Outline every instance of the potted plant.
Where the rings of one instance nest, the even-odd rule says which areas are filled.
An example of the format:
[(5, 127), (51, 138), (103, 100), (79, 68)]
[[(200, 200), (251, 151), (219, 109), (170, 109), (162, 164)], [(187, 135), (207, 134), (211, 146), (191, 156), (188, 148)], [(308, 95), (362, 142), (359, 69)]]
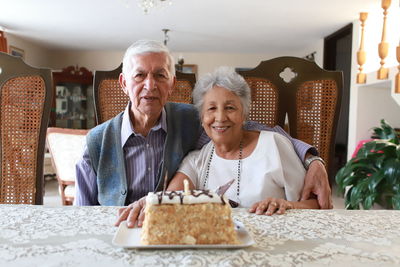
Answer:
[(345, 209), (360, 209), (360, 205), (365, 209), (370, 209), (375, 202), (386, 208), (391, 209), (400, 209), (400, 151), (399, 138), (395, 130), (383, 120), (381, 120), (381, 127), (377, 127), (373, 128), (374, 134), (374, 138), (379, 138), (364, 144), (357, 153), (356, 157), (347, 162), (345, 166), (339, 170), (336, 176), (336, 181), (340, 192), (345, 194)]

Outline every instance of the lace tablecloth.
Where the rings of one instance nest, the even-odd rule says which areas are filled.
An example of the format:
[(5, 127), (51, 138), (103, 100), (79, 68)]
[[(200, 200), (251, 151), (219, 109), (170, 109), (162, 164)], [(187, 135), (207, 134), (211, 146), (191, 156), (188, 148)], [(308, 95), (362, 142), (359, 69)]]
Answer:
[(242, 209), (233, 211), (235, 219), (242, 221), (256, 242), (254, 246), (243, 249), (223, 249), (149, 250), (124, 249), (112, 245), (112, 239), (117, 229), (113, 226), (118, 208), (114, 207), (64, 207), (22, 206), (0, 205), (0, 266), (130, 266), (312, 266), (400, 266), (400, 211), (296, 210), (291, 210), (286, 215), (266, 217), (250, 214)]

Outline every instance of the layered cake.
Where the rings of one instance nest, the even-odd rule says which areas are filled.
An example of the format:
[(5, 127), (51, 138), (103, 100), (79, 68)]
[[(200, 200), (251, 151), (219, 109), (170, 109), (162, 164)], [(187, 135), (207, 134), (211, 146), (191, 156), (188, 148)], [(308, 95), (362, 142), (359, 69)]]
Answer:
[(187, 190), (185, 191), (177, 191), (149, 193), (146, 199), (145, 218), (141, 233), (141, 244), (146, 245), (175, 244), (238, 244), (237, 236), (231, 216), (231, 208), (225, 198), (207, 190)]

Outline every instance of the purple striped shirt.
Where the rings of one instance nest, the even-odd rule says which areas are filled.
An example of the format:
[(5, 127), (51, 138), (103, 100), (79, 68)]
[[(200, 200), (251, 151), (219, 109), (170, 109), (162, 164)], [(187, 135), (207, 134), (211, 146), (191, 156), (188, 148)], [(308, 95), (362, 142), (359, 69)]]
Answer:
[[(167, 131), (166, 116), (165, 110), (163, 109), (161, 117), (157, 125), (154, 126), (146, 137), (135, 133), (129, 118), (129, 109), (130, 105), (128, 105), (123, 115), (121, 133), (121, 142), (124, 152), (128, 190), (125, 204), (131, 203), (148, 194), (147, 193), (155, 190), (157, 183), (157, 174), (159, 167), (162, 163), (162, 157), (164, 150), (164, 145)], [(98, 198), (97, 180), (96, 175), (92, 168), (87, 148), (85, 147), (82, 158), (76, 165), (76, 193), (74, 205), (82, 206), (87, 205), (99, 205)], [(277, 132), (285, 136), (291, 140), (298, 155), (302, 161), (307, 152), (317, 154), (316, 149), (299, 140), (291, 138), (281, 127), (277, 126), (273, 128), (268, 127), (255, 122), (247, 122), (244, 128), (248, 130), (267, 130)], [(203, 130), (197, 143), (198, 150), (211, 140)]]

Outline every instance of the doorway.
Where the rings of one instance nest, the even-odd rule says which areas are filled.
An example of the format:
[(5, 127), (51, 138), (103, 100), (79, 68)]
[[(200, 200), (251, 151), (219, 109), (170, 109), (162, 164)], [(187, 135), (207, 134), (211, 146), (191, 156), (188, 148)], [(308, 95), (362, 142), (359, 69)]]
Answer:
[(343, 84), (342, 101), (338, 123), (335, 142), (335, 149), (334, 166), (329, 174), (328, 172), (331, 184), (335, 183), (334, 179), (337, 172), (340, 168), (344, 166), (347, 160), (348, 131), (349, 113), (350, 84), (351, 70), (352, 40), (353, 24), (349, 24), (330, 35), (324, 38), (324, 69), (328, 70), (343, 71)]

